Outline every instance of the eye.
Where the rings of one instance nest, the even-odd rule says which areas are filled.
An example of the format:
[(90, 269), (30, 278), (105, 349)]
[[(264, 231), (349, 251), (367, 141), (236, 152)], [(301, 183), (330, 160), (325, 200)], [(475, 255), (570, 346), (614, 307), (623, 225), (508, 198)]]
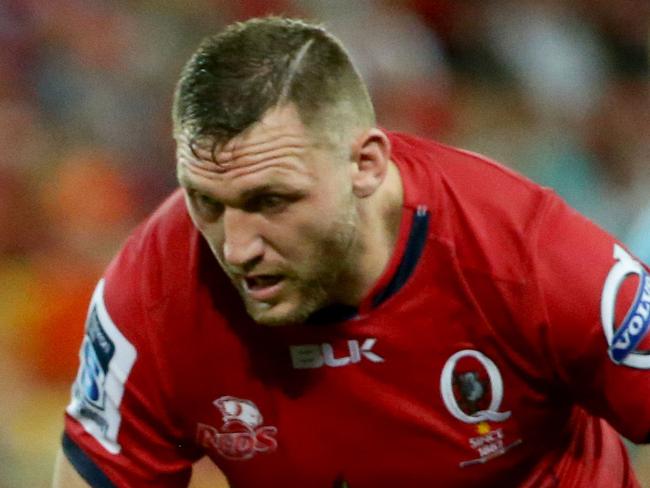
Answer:
[(190, 191), (189, 194), (192, 205), (196, 212), (203, 217), (212, 219), (218, 217), (223, 211), (223, 205), (219, 202), (208, 196), (195, 191)]
[(286, 208), (292, 200), (287, 196), (275, 194), (262, 194), (251, 199), (246, 206), (248, 211), (255, 212), (264, 212), (271, 213), (280, 212)]

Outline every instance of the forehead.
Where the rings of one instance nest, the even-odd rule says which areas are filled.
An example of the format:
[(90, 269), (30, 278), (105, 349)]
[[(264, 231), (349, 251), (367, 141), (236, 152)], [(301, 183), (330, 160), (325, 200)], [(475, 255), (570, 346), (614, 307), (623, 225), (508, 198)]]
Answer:
[(242, 133), (223, 144), (215, 144), (209, 140), (193, 140), (184, 132), (177, 137), (177, 152), (178, 176), (183, 184), (212, 181), (224, 181), (263, 173), (268, 177), (290, 173), (303, 173), (311, 171), (307, 164), (308, 155), (316, 146), (301, 121), (296, 109), (290, 105), (271, 109), (261, 120)]

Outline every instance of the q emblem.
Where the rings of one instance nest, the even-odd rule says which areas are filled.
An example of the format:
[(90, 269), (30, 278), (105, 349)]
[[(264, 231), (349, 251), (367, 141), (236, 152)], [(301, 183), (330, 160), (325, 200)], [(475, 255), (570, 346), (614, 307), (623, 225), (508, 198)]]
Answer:
[[(463, 422), (473, 424), (486, 421), (502, 422), (511, 416), (511, 412), (498, 412), (503, 398), (503, 383), (501, 375), (495, 363), (481, 352), (469, 349), (465, 349), (455, 353), (448, 359), (443, 368), (440, 380), (440, 389), (445, 406), (454, 417)], [(480, 379), (485, 375), (478, 371), (471, 371), (456, 373), (457, 363), (463, 358), (472, 358), (478, 362), (487, 374), (487, 381)], [(486, 395), (489, 388), (491, 396)]]

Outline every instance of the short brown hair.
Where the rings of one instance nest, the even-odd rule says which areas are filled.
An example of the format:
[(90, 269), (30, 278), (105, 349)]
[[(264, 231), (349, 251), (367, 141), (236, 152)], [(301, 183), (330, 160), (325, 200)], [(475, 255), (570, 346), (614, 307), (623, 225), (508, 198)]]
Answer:
[(233, 24), (217, 35), (205, 38), (183, 69), (175, 92), (173, 110), (174, 132), (176, 136), (183, 132), (193, 141), (208, 137), (215, 144), (224, 143), (261, 119), (270, 108), (286, 103), (294, 103), (305, 126), (311, 130), (325, 131), (328, 137), (356, 127), (375, 125), (375, 115), (366, 87), (341, 42), (320, 26), (300, 20), (277, 17), (266, 17)]

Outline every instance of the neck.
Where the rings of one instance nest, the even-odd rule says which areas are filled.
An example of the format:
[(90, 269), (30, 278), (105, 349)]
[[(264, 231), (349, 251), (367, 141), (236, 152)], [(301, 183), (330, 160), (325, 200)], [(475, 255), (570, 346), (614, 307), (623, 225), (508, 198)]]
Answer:
[(347, 285), (341, 288), (340, 303), (357, 306), (368, 294), (381, 276), (388, 264), (396, 247), (402, 215), (403, 193), (402, 181), (396, 166), (391, 160), (384, 182), (375, 193), (360, 202), (358, 214), (358, 233), (354, 250), (351, 254), (352, 262), (348, 268), (350, 272), (339, 281)]

